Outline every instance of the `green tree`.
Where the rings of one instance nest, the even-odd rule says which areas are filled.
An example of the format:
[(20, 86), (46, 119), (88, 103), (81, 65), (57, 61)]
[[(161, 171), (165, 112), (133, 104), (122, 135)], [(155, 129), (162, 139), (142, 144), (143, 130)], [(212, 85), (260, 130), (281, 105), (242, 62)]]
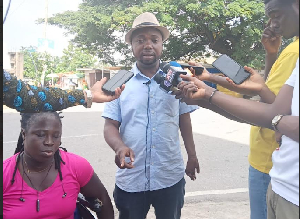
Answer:
[[(24, 47), (20, 50), (24, 55), (24, 76), (28, 78), (35, 79), (36, 81), (40, 81), (44, 65), (47, 65), (47, 70), (45, 76), (51, 73), (57, 73), (74, 71), (75, 72), (77, 68), (94, 67), (96, 60), (94, 57), (85, 51), (79, 48), (74, 46), (71, 42), (66, 50), (64, 48), (62, 57), (54, 56), (46, 52), (39, 52), (33, 47)], [(51, 79), (46, 77), (45, 80), (47, 81)]]
[(36, 81), (40, 81), (44, 65), (47, 65), (47, 70), (45, 74), (46, 75), (50, 74), (51, 73), (57, 73), (56, 69), (56, 65), (59, 61), (59, 58), (50, 54), (46, 52), (40, 52), (36, 51), (36, 48), (32, 47), (23, 47), (22, 46), (21, 51), (24, 55), (24, 76), (28, 78), (35, 79)]
[(61, 72), (68, 72), (73, 71), (75, 72), (77, 68), (95, 67), (94, 66), (97, 60), (90, 54), (88, 52), (81, 48), (77, 47), (72, 43), (68, 44), (68, 48), (63, 50), (63, 55), (60, 59), (60, 61), (58, 65), (57, 64), (57, 69)]
[(124, 43), (124, 35), (131, 27), (132, 23), (136, 16), (146, 11), (155, 13), (161, 24), (167, 27), (172, 33), (170, 38), (165, 45), (163, 60), (186, 60), (221, 54), (227, 54), (243, 65), (255, 64), (257, 68), (263, 66), (264, 55), (264, 51), (260, 42), (261, 34), (266, 23), (266, 18), (264, 12), (264, 5), (262, 0), (149, 0), (145, 1), (137, 0), (84, 0), (80, 6), (78, 11), (69, 11), (56, 15), (50, 19), (50, 23), (66, 29), (67, 33), (75, 35), (73, 42), (89, 51), (100, 58), (104, 58), (107, 63), (116, 64), (113, 55), (115, 51), (121, 52), (125, 56), (121, 63), (129, 65), (133, 62), (130, 47)]

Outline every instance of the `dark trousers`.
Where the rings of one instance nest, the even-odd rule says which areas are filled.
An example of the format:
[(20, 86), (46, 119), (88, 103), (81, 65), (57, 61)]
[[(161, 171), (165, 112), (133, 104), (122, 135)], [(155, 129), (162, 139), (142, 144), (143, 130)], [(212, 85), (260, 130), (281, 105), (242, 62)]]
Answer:
[(155, 210), (156, 219), (180, 219), (181, 215), (181, 210), (184, 204), (185, 186), (186, 183), (184, 177), (180, 182), (171, 187), (155, 191), (151, 191), (135, 193), (129, 193), (122, 190), (116, 186), (114, 193), (114, 198), (116, 206), (119, 212), (119, 219), (145, 219), (152, 204)]

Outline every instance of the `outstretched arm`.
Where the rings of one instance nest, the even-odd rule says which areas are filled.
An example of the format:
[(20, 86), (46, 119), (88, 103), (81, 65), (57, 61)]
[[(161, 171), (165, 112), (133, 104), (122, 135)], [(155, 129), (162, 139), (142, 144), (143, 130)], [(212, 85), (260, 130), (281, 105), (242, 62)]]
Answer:
[[(275, 116), (280, 114), (285, 115), (291, 115), (291, 107), (293, 92), (293, 88), (286, 84), (282, 89), (278, 96), (273, 104), (268, 104), (242, 99), (235, 98), (225, 94), (218, 92), (212, 97), (211, 102), (217, 106), (234, 115), (242, 119), (259, 126), (272, 129), (272, 120)], [(212, 91), (207, 91), (205, 97), (208, 101)]]
[[(197, 105), (201, 107), (202, 108), (208, 109), (227, 118), (228, 119), (241, 123), (247, 123), (247, 122), (240, 119), (234, 116), (222, 109), (204, 100), (192, 100), (184, 99), (184, 102), (189, 105)], [(184, 96), (181, 91), (178, 91), (173, 93), (175, 95), (176, 95), (175, 99), (180, 99), (184, 97)]]
[[(232, 96), (224, 95), (219, 92), (212, 99), (212, 103), (234, 115), (249, 122), (257, 125), (261, 127), (265, 127), (273, 130), (272, 123), (272, 119), (277, 115), (290, 115), (288, 116), (284, 116), (278, 125), (278, 131), (284, 135), (298, 142), (299, 142), (299, 116), (291, 116), (291, 108), (293, 93), (293, 87), (285, 84), (276, 98), (274, 104), (267, 104), (256, 102), (252, 102), (244, 99), (230, 98)], [(230, 101), (226, 104), (225, 101)]]
[[(201, 81), (194, 78), (190, 78), (182, 75), (183, 80), (191, 81), (194, 83), (181, 83), (179, 87), (183, 92), (186, 98), (191, 99), (200, 99), (208, 101), (220, 108), (237, 117), (250, 123), (258, 126), (272, 129), (272, 119), (277, 115), (291, 115), (291, 108), (293, 93), (293, 87), (288, 85), (284, 85), (273, 104), (268, 104), (246, 100), (245, 99), (237, 98), (224, 94), (220, 92), (216, 92), (212, 97), (212, 95), (215, 89), (211, 88)], [(281, 128), (280, 132), (294, 140), (299, 141), (299, 122), (297, 117), (292, 116), (289, 119), (293, 121), (293, 130), (289, 129), (288, 130), (288, 126), (284, 126), (284, 122), (280, 127)], [(287, 116), (286, 122), (288, 122), (288, 117)], [(196, 85), (198, 89), (195, 89), (195, 85)]]
[[(245, 67), (245, 71), (246, 69), (251, 74), (250, 78), (241, 84), (237, 85), (231, 80), (229, 78), (214, 74), (209, 73), (205, 68), (202, 74), (202, 75), (196, 77), (200, 80), (203, 81), (208, 81), (219, 85), (225, 88), (238, 93), (250, 96), (254, 96), (258, 95), (261, 97), (261, 101), (267, 103), (273, 103), (276, 97), (276, 96), (267, 86), (263, 77), (257, 73), (254, 69), (247, 67)], [(201, 66), (201, 64), (197, 64), (193, 62), (188, 63), (195, 66)]]
[[(73, 106), (82, 105), (86, 104), (87, 100), (86, 96), (84, 91), (80, 90), (64, 90), (56, 88), (42, 88), (34, 86), (29, 85), (13, 76), (7, 72), (3, 70), (3, 104), (20, 112), (24, 112), (31, 113), (45, 111), (59, 111)], [(119, 97), (122, 91), (125, 87), (123, 85), (122, 89), (118, 88), (115, 92), (116, 92), (115, 96), (106, 95), (102, 90), (102, 85), (106, 82), (106, 78), (101, 79), (103, 80), (97, 82), (91, 89), (93, 97), (92, 101), (97, 103), (108, 102), (113, 100)]]

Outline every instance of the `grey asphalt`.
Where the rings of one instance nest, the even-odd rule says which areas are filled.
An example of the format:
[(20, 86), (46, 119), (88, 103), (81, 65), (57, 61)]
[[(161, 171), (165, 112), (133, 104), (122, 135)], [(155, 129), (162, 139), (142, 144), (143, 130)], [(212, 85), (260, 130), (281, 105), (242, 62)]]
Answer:
[[(249, 165), (247, 159), (249, 148), (248, 144), (250, 127), (245, 124), (241, 124), (229, 120), (207, 110), (200, 109), (192, 114), (193, 134), (201, 169), (201, 173), (197, 176), (197, 180), (193, 182), (187, 177), (185, 205), (182, 212), (182, 219), (191, 219), (195, 218), (208, 219), (250, 219), (247, 183)], [(67, 148), (69, 152), (78, 154), (86, 158), (94, 168), (99, 177), (107, 189), (111, 197), (113, 193), (116, 167), (114, 163), (114, 153), (105, 142), (103, 136), (103, 131), (104, 119), (100, 117), (104, 104), (95, 104), (91, 109), (86, 109), (81, 106), (71, 108), (64, 111), (63, 116), (63, 133), (62, 146)], [(20, 131), (20, 115), (13, 110), (8, 109), (4, 106), (3, 123), (3, 158), (5, 159), (13, 154)], [(153, 209), (151, 209), (147, 218), (154, 219)], [(183, 155), (186, 162), (186, 153), (182, 141), (181, 142)]]

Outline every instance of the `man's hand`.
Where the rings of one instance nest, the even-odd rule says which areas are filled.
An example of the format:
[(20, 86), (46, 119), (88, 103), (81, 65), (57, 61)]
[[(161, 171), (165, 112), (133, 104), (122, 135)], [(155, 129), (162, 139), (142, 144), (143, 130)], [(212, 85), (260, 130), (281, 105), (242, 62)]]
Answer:
[(249, 79), (246, 80), (246, 81), (239, 85), (235, 84), (230, 78), (226, 78), (227, 81), (231, 84), (233, 88), (231, 89), (234, 91), (245, 95), (252, 96), (259, 95), (262, 91), (263, 89), (267, 87), (265, 83), (264, 78), (260, 75), (253, 69), (249, 67), (245, 66), (244, 69), (249, 72), (250, 72), (251, 75)]
[(100, 80), (102, 81), (97, 81), (91, 89), (90, 89), (92, 93), (93, 98), (92, 101), (97, 103), (101, 103), (108, 102), (112, 101), (120, 97), (120, 96), (122, 92), (125, 88), (125, 85), (122, 85), (122, 88), (117, 88), (115, 91), (115, 95), (113, 96), (105, 94), (102, 89), (102, 86), (106, 83), (107, 79), (108, 78), (104, 78)]
[(200, 168), (198, 160), (196, 156), (192, 156), (190, 157), (189, 155), (186, 168), (185, 173), (186, 173), (188, 177), (189, 176), (191, 180), (195, 181), (196, 179), (196, 170), (199, 175), (200, 171)]
[[(115, 160), (116, 165), (121, 169), (130, 169), (134, 168), (133, 164), (135, 156), (133, 150), (127, 147), (122, 147), (116, 151)], [(130, 162), (128, 163), (125, 162), (125, 157), (129, 157), (130, 158)]]
[(207, 85), (203, 82), (194, 77), (187, 76), (185, 75), (181, 75), (181, 77), (184, 81), (180, 83), (179, 83), (178, 87), (181, 91), (180, 95), (175, 96), (177, 97), (175, 98), (180, 99), (184, 102), (187, 102), (193, 100), (208, 99), (209, 97), (209, 93), (211, 94), (215, 89), (212, 88)]
[[(176, 91), (173, 91), (172, 94), (173, 96), (174, 94), (176, 99), (180, 99), (181, 102), (185, 102), (188, 105), (198, 105), (199, 100), (198, 102), (198, 100), (186, 99), (184, 96), (182, 91), (180, 90)], [(198, 89), (196, 86), (196, 85), (194, 85), (195, 87), (195, 90), (199, 90)]]
[(282, 36), (281, 36), (275, 32), (271, 26), (271, 19), (270, 19), (262, 35), (262, 37), (261, 41), (266, 51), (266, 53), (271, 55), (278, 54), (280, 47), (282, 44)]
[[(203, 67), (204, 69), (202, 74), (198, 76), (194, 76), (197, 78), (202, 81), (210, 81), (211, 72), (210, 74), (205, 67), (199, 63), (197, 63), (193, 61), (189, 61), (188, 64), (192, 66), (194, 66)], [(195, 71), (192, 67), (190, 71), (194, 74), (192, 75), (195, 75)]]

